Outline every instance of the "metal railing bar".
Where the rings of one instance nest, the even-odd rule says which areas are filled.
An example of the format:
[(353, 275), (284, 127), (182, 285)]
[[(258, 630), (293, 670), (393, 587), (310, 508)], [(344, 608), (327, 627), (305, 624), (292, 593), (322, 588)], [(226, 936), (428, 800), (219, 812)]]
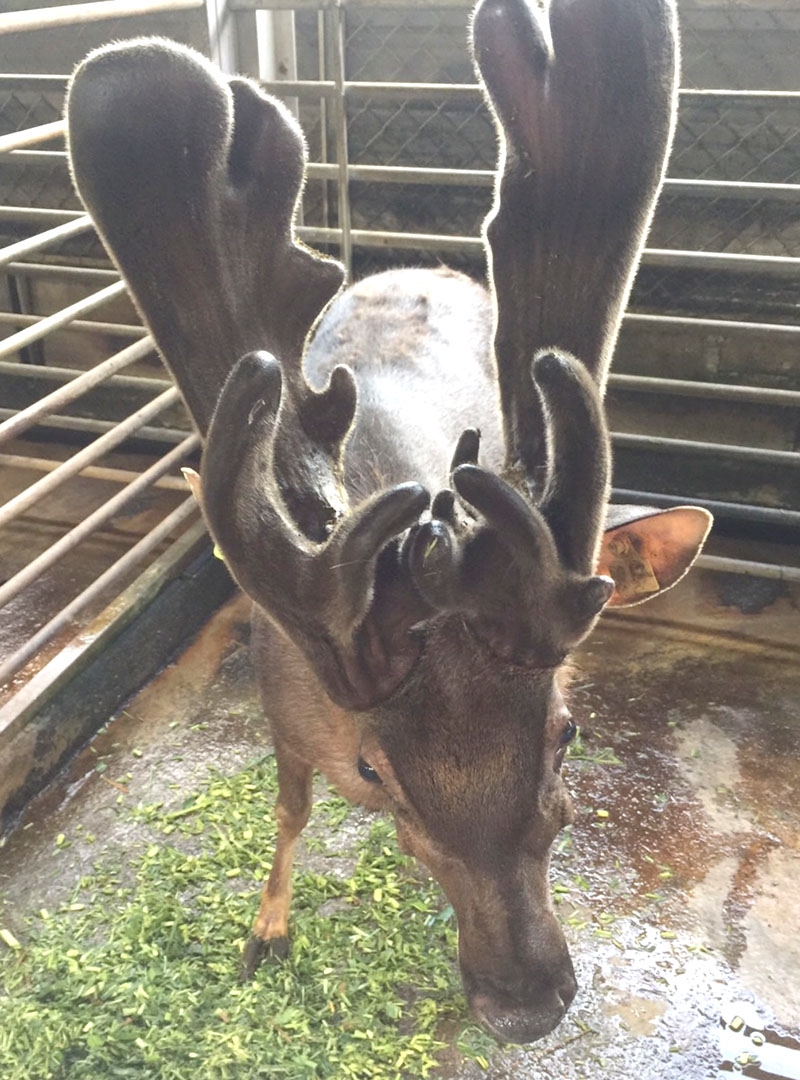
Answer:
[(695, 561), (694, 566), (700, 569), (779, 580), (794, 584), (800, 584), (800, 567), (750, 561), (711, 555), (700, 555)]
[(12, 72), (10, 73), (0, 73), (0, 88), (10, 85), (16, 87), (29, 85), (33, 88), (40, 90), (45, 88), (64, 89), (69, 79), (69, 75), (63, 74), (40, 74), (21, 72)]
[(662, 188), (666, 193), (689, 197), (766, 200), (784, 202), (800, 202), (800, 184), (776, 183), (756, 183), (736, 181), (698, 180), (667, 177)]
[(795, 511), (752, 504), (726, 502), (701, 498), (691, 495), (681, 496), (650, 492), (645, 492), (613, 487), (612, 492), (613, 499), (616, 503), (660, 507), (669, 507), (690, 505), (702, 507), (716, 515), (730, 519), (753, 523), (793, 528), (800, 528), (800, 511)]
[(661, 249), (645, 248), (642, 262), (646, 265), (668, 268), (685, 267), (714, 271), (731, 271), (745, 273), (775, 273), (797, 275), (800, 271), (800, 257), (739, 254), (673, 249)]
[(7, 273), (37, 277), (50, 277), (54, 276), (85, 281), (104, 281), (108, 282), (121, 280), (119, 273), (113, 270), (93, 267), (86, 267), (53, 263), (19, 263), (15, 262), (10, 264), (5, 268)]
[(367, 7), (375, 8), (400, 7), (410, 9), (470, 9), (473, 5), (474, 0), (401, 0), (348, 0), (232, 0), (229, 7), (234, 11), (271, 10), (328, 10), (337, 8), (352, 9)]
[[(88, 369), (69, 368), (46, 364), (24, 364), (14, 361), (0, 361), (0, 375), (51, 382), (59, 379), (63, 382), (67, 382), (85, 374)], [(114, 387), (144, 391), (149, 391), (155, 394), (174, 384), (165, 371), (163, 378), (146, 375), (112, 375), (108, 381)]]
[(729, 100), (735, 103), (739, 103), (743, 101), (748, 104), (778, 104), (783, 103), (800, 104), (800, 91), (759, 91), (724, 89), (693, 89), (685, 88), (679, 90), (679, 98), (683, 101), (693, 101), (704, 102)]
[[(476, 104), (483, 100), (482, 92), (477, 83), (392, 82), (352, 80), (344, 82), (345, 95), (354, 99), (367, 98), (386, 98), (422, 99), (434, 96), (441, 100), (460, 101), (466, 104)], [(768, 106), (800, 103), (800, 92), (782, 91), (738, 91), (722, 89), (701, 90), (681, 89), (678, 94), (682, 103), (729, 102), (733, 104)], [(284, 94), (297, 97), (319, 98), (336, 93), (334, 83), (329, 80), (264, 80), (259, 83), (267, 92), (279, 95)], [(249, 10), (266, 5), (256, 3), (250, 6), (236, 0), (233, 10)], [(325, 6), (345, 10), (353, 5), (342, 0)], [(296, 8), (303, 6), (316, 8), (324, 6), (314, 2), (306, 5), (287, 3), (283, 7)], [(381, 7), (380, 0), (363, 0), (363, 6)], [(384, 6), (398, 7), (396, 2)], [(273, 1), (268, 7), (277, 8)]]
[[(313, 99), (330, 98), (336, 95), (337, 87), (334, 81), (325, 79), (317, 80), (304, 79), (286, 80), (259, 80), (258, 84), (264, 92), (280, 97), (299, 97), (303, 99)], [(351, 85), (346, 83), (345, 86)]]
[[(751, 273), (763, 272), (796, 275), (800, 272), (800, 257), (766, 256), (666, 249), (644, 249), (642, 264), (651, 266)], [(366, 230), (352, 229), (350, 235), (354, 246), (370, 249), (384, 248), (430, 250), (434, 251), (479, 254), (483, 252), (483, 243), (479, 238), (452, 235), (392, 232), (379, 230)], [(304, 227), (297, 230), (302, 239), (327, 244), (341, 242), (341, 230), (334, 228)]]
[(800, 452), (744, 447), (733, 444), (721, 443), (712, 443), (683, 439), (625, 433), (612, 433), (612, 443), (615, 448), (620, 448), (668, 453), (688, 453), (702, 457), (721, 457), (736, 461), (794, 468), (800, 468)]
[[(0, 686), (12, 676), (48, 642), (109, 588), (115, 584), (139, 564), (191, 516), (200, 511), (192, 495), (183, 502), (160, 523), (103, 573), (0, 665)], [(203, 535), (204, 527), (202, 522), (197, 522), (198, 537)]]
[[(393, 166), (348, 165), (348, 180), (353, 181), (383, 183), (413, 183), (449, 186), (493, 187), (495, 175), (493, 170), (442, 169)], [(309, 163), (307, 173), (309, 179), (332, 180), (338, 179), (339, 172), (337, 164)]]
[[(354, 246), (365, 248), (423, 249), (446, 252), (482, 254), (484, 249), (482, 241), (476, 237), (453, 236), (433, 234), (405, 233), (352, 229), (350, 234)], [(337, 228), (301, 227), (296, 230), (301, 239), (317, 243), (336, 244), (341, 243), (341, 230)]]
[(0, 206), (0, 220), (17, 220), (63, 222), (86, 218), (85, 211), (74, 211), (32, 207), (8, 206)]
[[(62, 416), (43, 417), (38, 423), (37, 427), (84, 434), (102, 435), (117, 429), (117, 422), (80, 417)], [(150, 442), (172, 444), (177, 444), (185, 437), (189, 428), (188, 423), (186, 428), (178, 428), (143, 426), (134, 433), (136, 438)], [(16, 410), (0, 407), (0, 421), (15, 416)]]
[(338, 212), (341, 236), (340, 252), (349, 282), (352, 274), (352, 233), (348, 179), (348, 125), (345, 96), (346, 75), (345, 58), (345, 14), (341, 7), (333, 10), (325, 17), (330, 19), (328, 36), (332, 41), (332, 64), (336, 93), (333, 99), (333, 119), (338, 175)]
[(42, 417), (50, 415), (66, 405), (71, 403), (88, 391), (104, 382), (117, 372), (150, 354), (156, 348), (151, 338), (147, 337), (120, 351), (94, 367), (77, 376), (17, 413), (15, 417), (0, 423), (0, 446), (37, 424)]
[[(47, 473), (54, 471), (61, 463), (61, 461), (49, 458), (39, 458), (18, 454), (0, 453), (0, 465), (12, 468)], [(131, 470), (117, 468), (96, 466), (87, 466), (78, 474), (83, 478), (105, 482), (127, 484), (141, 474)], [(177, 477), (161, 477), (154, 482), (152, 486), (159, 489), (186, 492), (186, 481)]]
[[(349, 164), (347, 170), (348, 181), (380, 183), (409, 183), (484, 188), (493, 188), (496, 174), (493, 169), (455, 169), (401, 166), (357, 165)], [(689, 198), (728, 199), (796, 203), (800, 203), (800, 185), (784, 183), (754, 183), (738, 181), (697, 180), (669, 177), (664, 181), (663, 190), (665, 194)], [(10, 153), (10, 159), (21, 164), (52, 164), (67, 160), (66, 151), (33, 151), (17, 150)], [(312, 162), (307, 165), (308, 179), (340, 180), (340, 169), (338, 165)], [(80, 216), (80, 212), (54, 211), (39, 211), (53, 218), (57, 216)], [(270, 84), (271, 93), (285, 92), (285, 83)], [(19, 216), (31, 216), (33, 212), (23, 209)], [(7, 210), (3, 208), (0, 213), (7, 217)]]
[[(0, 154), (27, 147), (58, 137), (64, 136), (66, 132), (66, 125), (62, 119), (0, 136)], [(75, 10), (62, 7), (62, 11)], [(0, 24), (4, 17), (0, 14)]]
[[(318, 11), (315, 18), (317, 35), (316, 63), (318, 80), (323, 82), (326, 78), (329, 64), (328, 31), (327, 17), (324, 11)], [(329, 159), (329, 112), (327, 100), (323, 97), (318, 100), (319, 120), (319, 153), (322, 163), (327, 163)], [(327, 185), (323, 185), (321, 193), (321, 214), (322, 224), (327, 226), (330, 222), (330, 194)], [(298, 108), (299, 100), (289, 98), (288, 103), (290, 108)], [(296, 224), (304, 224), (298, 218)]]
[[(405, 100), (427, 101), (434, 96), (438, 101), (474, 105), (482, 101), (482, 93), (476, 83), (371, 82), (355, 80), (343, 82), (341, 91), (348, 100), (357, 101), (366, 99)], [(266, 92), (279, 96), (292, 96), (307, 100), (333, 97), (338, 93), (336, 83), (329, 80), (292, 80), (266, 81), (258, 82)]]
[(40, 321), (11, 335), (0, 342), (0, 359), (8, 356), (45, 337), (50, 333), (65, 326), (76, 318), (92, 311), (126, 293), (126, 287), (123, 281), (118, 281), (48, 316), (43, 317)]
[[(31, 675), (0, 709), (0, 737), (7, 740), (54, 697), (65, 683), (85, 669), (106, 646), (112, 643), (179, 573), (208, 546), (208, 535), (203, 522), (199, 520), (190, 525), (149, 562), (121, 592), (97, 614), (79, 628), (77, 633), (39, 670)], [(13, 686), (7, 683), (6, 689), (13, 692)]]
[(786, 335), (793, 336), (800, 335), (800, 325), (750, 322), (682, 316), (659, 315), (643, 313), (625, 313), (624, 320), (636, 324), (656, 326), (666, 329), (682, 327), (708, 330), (713, 333), (730, 332), (734, 333), (751, 332), (769, 335)]
[(800, 391), (795, 391), (728, 384), (612, 373), (608, 380), (612, 389), (645, 393), (668, 394), (714, 400), (795, 407), (800, 407)]
[[(405, 96), (427, 95), (438, 92), (479, 101), (482, 96), (480, 87), (473, 83), (393, 83), (356, 81), (345, 83), (345, 92), (375, 96), (393, 93), (395, 87)], [(800, 91), (766, 91), (680, 88), (679, 93), (681, 101), (699, 103), (729, 101), (734, 104), (765, 105), (800, 104)], [(269, 0), (233, 0), (228, 7), (233, 11), (268, 10), (312, 10), (345, 9), (355, 7), (396, 8), (399, 0)], [(335, 93), (335, 84), (329, 80), (287, 80), (275, 81), (261, 80), (260, 85), (271, 93), (318, 97)], [(70, 77), (66, 74), (32, 74), (20, 72), (0, 74), (0, 84), (9, 83), (16, 86), (28, 83), (35, 88), (47, 84), (55, 89), (64, 88)], [(473, 0), (409, 0), (402, 7), (449, 7), (467, 9), (473, 7)], [(99, 8), (99, 4), (72, 5), (69, 13), (63, 8), (48, 9), (57, 14), (71, 15), (82, 7)], [(182, 0), (187, 8), (201, 7), (204, 0)], [(35, 11), (12, 13), (21, 16), (35, 15)]]
[(27, 255), (38, 252), (49, 246), (57, 244), (69, 238), (94, 228), (91, 219), (87, 214), (79, 218), (62, 224), (28, 239), (17, 242), (0, 249), (0, 269), (12, 262)]
[(124, 507), (172, 468), (177, 468), (200, 444), (199, 435), (190, 436), (143, 472), (77, 525), (61, 537), (42, 553), (0, 586), (0, 609), (18, 595), (42, 574), (120, 512)]
[[(424, 184), (489, 188), (494, 186), (496, 171), (489, 169), (463, 169), (396, 166), (350, 165), (348, 169), (348, 180), (362, 182)], [(749, 183), (734, 181), (713, 181), (667, 178), (664, 183), (664, 192), (689, 197), (750, 199), (800, 203), (800, 184)], [(308, 179), (338, 180), (339, 172), (337, 165), (309, 162), (307, 169)]]
[[(69, 325), (63, 328), (70, 331), (86, 333), (100, 333), (110, 336), (140, 338), (144, 336), (147, 332), (142, 325), (75, 319), (70, 321)], [(0, 325), (17, 325), (26, 326), (39, 324), (47, 316), (0, 312)]]
[(46, 164), (51, 165), (57, 162), (67, 162), (67, 155), (66, 151), (54, 150), (14, 150), (9, 153), (9, 159), (15, 164)]
[(0, 527), (6, 525), (78, 473), (84, 466), (95, 462), (139, 429), (150, 419), (158, 415), (181, 399), (176, 388), (170, 387), (155, 399), (115, 425), (111, 429), (74, 455), (57, 468), (0, 507)]
[(89, 22), (199, 8), (204, 6), (204, 0), (94, 0), (94, 2), (14, 12), (0, 15), (0, 34), (25, 32), (61, 26), (81, 25)]
[[(347, 172), (349, 181), (384, 183), (418, 183), (488, 188), (494, 185), (496, 172), (492, 169), (463, 169), (349, 164)], [(717, 180), (698, 180), (668, 177), (662, 186), (665, 193), (687, 197), (737, 199), (795, 203), (800, 201), (800, 185), (784, 183), (758, 183)], [(27, 164), (50, 164), (67, 160), (66, 151), (15, 150), (10, 153), (11, 160)], [(340, 178), (339, 165), (310, 162), (306, 168), (309, 179), (336, 180)], [(42, 211), (37, 212), (50, 217), (79, 217), (80, 211)], [(286, 83), (261, 84), (271, 92), (289, 96)], [(317, 84), (309, 82), (308, 87), (325, 85), (327, 96), (335, 96), (336, 83)], [(16, 208), (20, 217), (36, 214), (34, 209)], [(1, 208), (0, 215), (9, 216), (7, 208)]]

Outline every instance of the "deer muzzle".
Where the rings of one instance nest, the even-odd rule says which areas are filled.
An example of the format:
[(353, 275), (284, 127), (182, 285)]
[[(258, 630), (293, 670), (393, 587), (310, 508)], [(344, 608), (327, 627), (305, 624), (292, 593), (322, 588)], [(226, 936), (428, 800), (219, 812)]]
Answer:
[(485, 1030), (499, 1041), (507, 1043), (529, 1043), (545, 1037), (562, 1021), (577, 992), (575, 974), (563, 933), (547, 902), (532, 909), (525, 903), (519, 904), (507, 898), (503, 908), (490, 914), (469, 904), (459, 913), (459, 959), (463, 984), (472, 1013)]
[[(467, 992), (470, 1008), (475, 1018), (487, 1032), (500, 1042), (522, 1044), (539, 1040), (554, 1030), (563, 1019), (577, 991), (577, 985), (568, 955), (564, 966), (552, 973), (535, 972), (533, 989), (499, 986), (487, 980), (468, 979), (476, 988)], [(468, 981), (462, 970), (462, 975), (466, 988)]]

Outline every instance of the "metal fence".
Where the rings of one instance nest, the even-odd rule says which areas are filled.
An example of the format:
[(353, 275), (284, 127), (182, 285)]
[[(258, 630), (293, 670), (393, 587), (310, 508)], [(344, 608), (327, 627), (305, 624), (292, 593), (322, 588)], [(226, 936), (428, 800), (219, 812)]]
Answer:
[[(0, 825), (4, 826), (73, 749), (101, 723), (103, 709), (130, 694), (136, 685), (124, 673), (107, 680), (110, 698), (87, 687), (68, 719), (40, 719), (65, 686), (73, 686), (132, 627), (145, 609), (197, 561), (209, 544), (204, 525), (177, 469), (196, 460), (199, 441), (141, 323), (68, 182), (61, 116), (65, 77), (10, 72), (0, 76), (0, 534)], [(93, 23), (99, 12), (84, 5), (0, 15), (0, 40), (25, 28), (38, 29), (37, 40), (65, 21)], [(140, 0), (113, 4), (115, 16), (140, 16), (199, 7), (195, 0)], [(142, 657), (130, 655), (122, 662), (132, 673), (148, 670)], [(175, 648), (176, 627), (164, 632), (163, 649)]]
[[(0, 684), (7, 680), (0, 723), (62, 671), (59, 649), (71, 639), (74, 653), (94, 647), (110, 621), (98, 613), (124, 588), (133, 607), (198, 549), (204, 530), (176, 472), (199, 444), (134, 312), (69, 184), (59, 119), (66, 77), (12, 73), (0, 75), (0, 307), (1, 464), (7, 477), (0, 523), (4, 531)], [(759, 10), (763, 34), (783, 36), (772, 85), (741, 89), (733, 76), (752, 74), (747, 39), (738, 42), (749, 62), (707, 61), (715, 39), (711, 9), (687, 5), (684, 56), (690, 84), (683, 92), (672, 166), (623, 332), (610, 394), (620, 495), (668, 505), (689, 494), (731, 523), (782, 531), (795, 539), (772, 562), (709, 555), (705, 566), (800, 581), (795, 537), (800, 529), (797, 277), (800, 265), (800, 95), (785, 85), (800, 27), (784, 13)], [(249, 18), (262, 6), (296, 12), (296, 77), (264, 85), (295, 104), (309, 139), (311, 162), (300, 234), (341, 254), (357, 274), (399, 262), (455, 264), (483, 274), (479, 227), (490, 201), (496, 139), (464, 48), (468, 4), (457, 0), (393, 3), (357, 0), (233, 0), (233, 17)], [(60, 17), (28, 13), (30, 27), (96, 15), (101, 4), (59, 8)], [(131, 0), (113, 12), (198, 8), (198, 0)], [(715, 13), (731, 32), (747, 12), (722, 8)], [(732, 90), (707, 89), (702, 71), (728, 79)], [(82, 629), (79, 649), (74, 634), (94, 616), (97, 633)], [(9, 15), (0, 15), (0, 41), (9, 28)], [(126, 36), (115, 23), (109, 37)]]

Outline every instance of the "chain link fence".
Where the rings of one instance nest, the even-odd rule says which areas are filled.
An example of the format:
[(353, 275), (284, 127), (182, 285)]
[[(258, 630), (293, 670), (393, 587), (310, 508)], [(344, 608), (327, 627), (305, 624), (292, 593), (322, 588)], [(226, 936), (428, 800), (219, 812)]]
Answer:
[(753, 91), (798, 89), (798, 36), (800, 32), (800, 6), (793, 0), (770, 3), (737, 3), (726, 0), (679, 0), (682, 53), (682, 86), (693, 89), (720, 87)]

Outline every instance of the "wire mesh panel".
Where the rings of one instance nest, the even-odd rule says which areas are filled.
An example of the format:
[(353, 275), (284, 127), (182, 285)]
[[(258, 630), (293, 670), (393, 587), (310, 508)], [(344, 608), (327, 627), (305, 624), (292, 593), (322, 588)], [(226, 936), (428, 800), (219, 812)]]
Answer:
[(679, 4), (682, 59), (682, 84), (688, 88), (720, 87), (753, 91), (797, 89), (797, 36), (800, 29), (800, 9), (794, 1), (755, 3), (707, 2), (700, 0), (682, 0)]

